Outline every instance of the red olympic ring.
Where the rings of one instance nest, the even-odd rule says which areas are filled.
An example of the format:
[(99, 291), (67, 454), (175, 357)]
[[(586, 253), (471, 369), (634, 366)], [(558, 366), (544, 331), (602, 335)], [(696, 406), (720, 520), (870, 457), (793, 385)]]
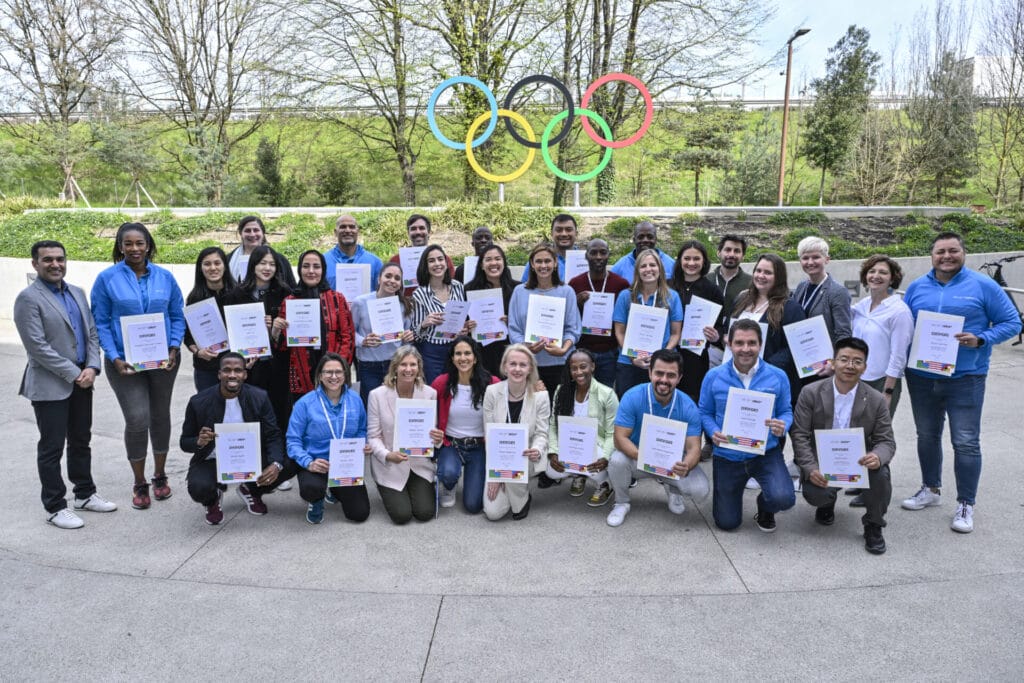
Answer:
[(631, 75), (620, 72), (606, 74), (590, 84), (584, 94), (580, 106), (582, 108), (587, 108), (590, 100), (599, 87), (611, 81), (623, 81), (630, 84), (639, 91), (645, 102), (645, 116), (641, 125), (637, 132), (629, 138), (619, 141), (610, 141), (603, 138), (594, 130), (591, 124), (585, 117), (581, 117), (581, 124), (587, 135), (598, 145), (606, 148), (619, 149), (630, 146), (636, 142), (647, 132), (653, 120), (653, 101), (649, 91), (640, 80)]

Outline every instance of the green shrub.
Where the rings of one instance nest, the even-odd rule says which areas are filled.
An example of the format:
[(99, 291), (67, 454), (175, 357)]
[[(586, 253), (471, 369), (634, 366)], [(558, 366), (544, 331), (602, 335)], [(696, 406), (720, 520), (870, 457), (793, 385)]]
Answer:
[(131, 220), (127, 215), (115, 213), (56, 211), (43, 211), (13, 216), (0, 221), (0, 256), (23, 257), (30, 255), (31, 245), (38, 240), (55, 239), (64, 244), (69, 259), (103, 261), (110, 259), (113, 237), (117, 228), (123, 223)]
[(614, 219), (604, 226), (603, 234), (610, 238), (619, 239), (632, 240), (635, 226), (639, 223), (645, 221), (650, 221), (650, 217), (644, 216), (635, 217), (625, 216)]
[(775, 226), (796, 226), (816, 224), (827, 221), (827, 217), (823, 212), (817, 211), (794, 211), (790, 212), (779, 212), (771, 214), (766, 220), (767, 224)]
[(783, 236), (782, 243), (786, 249), (795, 249), (801, 240), (812, 235), (820, 238), (821, 234), (817, 227), (801, 227), (790, 230)]
[(237, 223), (245, 214), (234, 212), (209, 212), (201, 215), (184, 218), (171, 218), (160, 223), (154, 230), (154, 238), (158, 241), (158, 245), (166, 241), (179, 241), (186, 238), (198, 236), (208, 232), (233, 231), (237, 229)]
[(71, 208), (72, 206), (71, 202), (64, 200), (26, 196), (10, 196), (5, 198), (0, 199), (0, 218), (22, 214), (27, 210), (44, 209)]

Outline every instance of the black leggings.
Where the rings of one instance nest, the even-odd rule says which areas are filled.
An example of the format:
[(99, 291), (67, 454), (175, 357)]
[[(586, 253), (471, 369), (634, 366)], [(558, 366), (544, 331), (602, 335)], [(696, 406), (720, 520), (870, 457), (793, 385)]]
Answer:
[[(341, 504), (345, 517), (351, 521), (362, 522), (368, 518), (370, 513), (370, 506), (366, 485), (359, 486), (331, 487), (331, 493)], [(297, 475), (300, 497), (307, 502), (312, 503), (322, 500), (326, 494), (328, 477), (326, 473), (317, 473), (304, 469), (300, 469)]]

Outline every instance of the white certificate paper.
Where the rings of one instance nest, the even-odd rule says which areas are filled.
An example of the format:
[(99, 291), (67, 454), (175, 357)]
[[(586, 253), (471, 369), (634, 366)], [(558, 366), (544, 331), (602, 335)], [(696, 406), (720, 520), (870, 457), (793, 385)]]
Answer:
[(630, 306), (624, 338), (623, 354), (631, 358), (643, 358), (648, 357), (663, 346), (665, 329), (668, 324), (668, 309), (657, 307), (640, 305), (635, 303)]
[(597, 446), (598, 432), (598, 423), (596, 419), (587, 417), (558, 416), (558, 459), (568, 472), (590, 476), (585, 467), (598, 460), (598, 450)]
[(589, 265), (586, 260), (586, 250), (567, 250), (565, 258), (565, 272), (563, 280), (566, 284), (575, 277), (589, 271)]
[(470, 255), (465, 257), (463, 265), (463, 272), (464, 284), (471, 282), (474, 278), (479, 262), (479, 257), (475, 255)]
[(671, 479), (680, 478), (671, 470), (675, 463), (682, 461), (685, 453), (686, 432), (688, 428), (688, 423), (655, 416), (650, 414), (643, 414), (638, 450), (637, 467), (639, 471)]
[(120, 320), (126, 362), (136, 371), (152, 370), (166, 368), (169, 362), (169, 351), (163, 312), (146, 314), (123, 316)]
[(463, 301), (449, 300), (445, 305), (444, 316), (443, 320), (435, 329), (435, 334), (448, 339), (453, 339), (458, 336), (460, 332), (464, 327), (469, 313), (470, 305), (469, 301)]
[(260, 425), (257, 421), (250, 423), (231, 423), (215, 424), (213, 428), (216, 435), (215, 446), (217, 477), (218, 483), (243, 483), (256, 481), (262, 469)]
[(563, 340), (563, 333), (565, 322), (565, 308), (566, 300), (560, 296), (550, 296), (539, 294), (529, 294), (527, 317), (524, 333), (526, 343), (531, 344), (542, 341), (561, 344)]
[(371, 291), (371, 266), (367, 264), (340, 264), (335, 264), (335, 289), (343, 294), (350, 306), (352, 301), (356, 298)]
[(432, 457), (434, 453), (433, 441), (430, 436), (430, 430), (434, 428), (436, 423), (437, 405), (436, 400), (426, 399), (407, 399), (397, 398), (395, 406), (395, 418), (392, 442), (395, 450), (409, 457)]
[(427, 247), (403, 247), (399, 249), (399, 259), (402, 270), (403, 286), (407, 288), (420, 286), (416, 275), (421, 256)]
[(820, 472), (827, 482), (827, 486), (836, 488), (849, 487), (868, 488), (868, 469), (857, 462), (865, 456), (865, 441), (862, 427), (851, 429), (815, 430), (814, 435)]
[(396, 343), (401, 341), (401, 337), (404, 330), (404, 322), (401, 304), (397, 296), (379, 298), (371, 298), (366, 301), (368, 316), (370, 322), (371, 332), (378, 335), (383, 343)]
[(360, 486), (364, 484), (364, 478), (365, 458), (364, 454), (365, 438), (345, 438), (343, 439), (331, 439), (329, 450), (329, 460), (328, 487)]
[(486, 482), (498, 482), (527, 484), (529, 475), (529, 459), (522, 453), (528, 448), (528, 426), (520, 424), (490, 423), (485, 425)]
[(228, 348), (227, 330), (214, 297), (210, 297), (184, 307), (184, 315), (193, 339), (198, 347), (208, 349), (215, 354)]
[(722, 430), (727, 440), (726, 447), (734, 450), (756, 454), (764, 454), (769, 433), (767, 421), (773, 417), (775, 397), (773, 394), (731, 387), (728, 394)]
[(811, 318), (783, 326), (788, 345), (800, 378), (804, 378), (816, 374), (820, 370), (826, 367), (834, 354), (830, 337), (823, 316), (817, 315)]
[(948, 377), (954, 373), (960, 345), (955, 336), (963, 331), (964, 317), (927, 311), (918, 311), (907, 367)]
[(224, 313), (228, 336), (230, 349), (248, 358), (266, 356), (271, 355), (269, 335), (265, 319), (266, 315), (263, 303), (255, 302), (248, 304), (242, 304), (225, 306)]
[(702, 353), (707, 344), (707, 340), (704, 334), (704, 327), (713, 327), (722, 309), (721, 305), (698, 296), (694, 295), (684, 309), (684, 317), (679, 347), (698, 355)]
[(613, 320), (615, 300), (615, 295), (611, 293), (597, 292), (591, 292), (583, 307), (581, 325), (582, 334), (586, 334), (598, 336), (611, 336), (613, 329)]
[(319, 348), (321, 344), (321, 329), (320, 300), (316, 299), (294, 299), (288, 300), (285, 310), (288, 323), (286, 330), (287, 347), (308, 347)]
[(492, 288), (492, 289), (469, 291), (465, 293), (470, 304), (469, 318), (477, 323), (473, 331), (473, 338), (484, 346), (494, 342), (508, 339), (508, 329), (506, 324), (500, 319), (506, 315), (501, 288)]

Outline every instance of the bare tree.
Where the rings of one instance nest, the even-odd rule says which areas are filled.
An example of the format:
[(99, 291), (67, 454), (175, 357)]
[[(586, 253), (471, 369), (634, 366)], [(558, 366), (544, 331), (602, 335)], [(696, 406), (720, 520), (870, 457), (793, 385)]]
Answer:
[[(994, 161), (991, 178), (984, 185), (998, 208), (1008, 200), (1009, 177), (1014, 157), (1021, 154), (1024, 141), (1024, 0), (992, 0), (986, 13), (981, 51), (986, 67), (982, 94), (994, 101), (994, 105), (984, 112), (983, 141)], [(1024, 178), (1018, 182), (1018, 195), (1024, 195)]]
[(287, 92), (283, 60), (294, 36), (285, 9), (260, 0), (124, 0), (118, 7), (131, 21), (129, 58), (122, 63), (121, 72), (143, 101), (160, 111), (184, 137), (185, 145), (165, 149), (184, 171), (197, 174), (209, 202), (220, 204), (232, 154), (238, 144), (256, 132), (268, 118), (268, 107)]
[(12, 112), (25, 107), (37, 118), (32, 125), (16, 117), (5, 117), (1, 120), (7, 132), (14, 137), (23, 139), (40, 155), (58, 166), (63, 176), (63, 193), (73, 202), (78, 194), (74, 174), (75, 166), (93, 144), (88, 127), (75, 125), (120, 35), (118, 28), (107, 21), (100, 0), (0, 0), (0, 88)]

